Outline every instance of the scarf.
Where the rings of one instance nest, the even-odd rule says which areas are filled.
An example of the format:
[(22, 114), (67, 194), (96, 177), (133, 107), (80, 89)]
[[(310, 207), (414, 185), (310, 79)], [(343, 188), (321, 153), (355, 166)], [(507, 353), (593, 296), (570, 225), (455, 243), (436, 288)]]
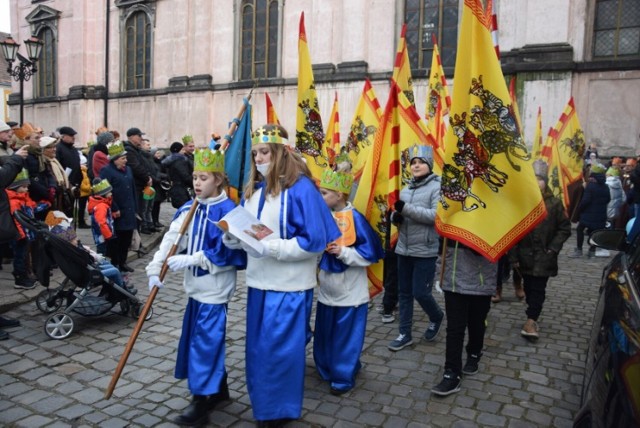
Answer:
[(68, 179), (62, 166), (56, 158), (45, 158), (45, 162), (49, 164), (50, 169), (58, 185), (66, 189), (69, 189), (69, 184)]
[(38, 172), (42, 172), (46, 169), (46, 165), (43, 153), (43, 148), (39, 147), (35, 147), (30, 145), (28, 147), (28, 153), (34, 156), (38, 161)]

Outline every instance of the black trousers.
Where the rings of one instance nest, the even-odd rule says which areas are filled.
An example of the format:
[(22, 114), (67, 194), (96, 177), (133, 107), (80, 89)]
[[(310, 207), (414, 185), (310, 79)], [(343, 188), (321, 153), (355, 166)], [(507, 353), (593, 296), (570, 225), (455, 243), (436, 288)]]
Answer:
[(384, 313), (391, 314), (398, 304), (398, 280), (397, 261), (398, 257), (393, 250), (386, 250), (384, 260), (384, 275), (383, 284), (384, 288), (383, 303)]
[(491, 295), (469, 295), (445, 291), (445, 304), (447, 324), (445, 371), (451, 371), (460, 376), (462, 371), (462, 353), (466, 330), (470, 334), (466, 348), (467, 355), (472, 354), (480, 355), (483, 348), (486, 326), (485, 322), (491, 305)]
[(133, 234), (133, 230), (115, 230), (116, 237), (107, 241), (107, 256), (111, 259), (111, 263), (118, 268), (126, 263), (127, 257)]
[(526, 298), (527, 307), (526, 312), (527, 317), (536, 321), (537, 321), (541, 313), (546, 294), (546, 289), (549, 277), (540, 277), (528, 275), (523, 275), (523, 281)]

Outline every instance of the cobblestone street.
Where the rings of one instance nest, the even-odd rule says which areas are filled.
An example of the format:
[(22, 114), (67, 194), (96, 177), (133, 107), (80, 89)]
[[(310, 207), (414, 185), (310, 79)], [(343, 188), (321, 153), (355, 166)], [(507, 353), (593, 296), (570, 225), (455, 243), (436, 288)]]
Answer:
[[(510, 281), (505, 285), (503, 302), (493, 305), (489, 315), (484, 354), (478, 374), (463, 378), (462, 391), (445, 398), (432, 397), (430, 388), (441, 379), (444, 361), (445, 329), (432, 344), (419, 339), (427, 326), (427, 320), (417, 305), (414, 318), (414, 345), (398, 352), (389, 351), (386, 345), (398, 335), (397, 323), (383, 324), (374, 306), (382, 301), (380, 295), (371, 302), (365, 345), (362, 357), (363, 367), (353, 391), (338, 397), (329, 394), (329, 386), (318, 377), (308, 345), (303, 417), (288, 427), (358, 427), (362, 426), (413, 427), (423, 426), (444, 427), (496, 426), (501, 427), (569, 427), (579, 406), (585, 355), (602, 269), (610, 258), (571, 259), (566, 256), (575, 244), (575, 231), (560, 255), (560, 275), (550, 281), (547, 298), (539, 324), (541, 337), (536, 345), (528, 342), (518, 334), (525, 320), (525, 304), (516, 299)], [(181, 287), (181, 275), (169, 274), (153, 305), (154, 317), (146, 322), (111, 399), (104, 400), (105, 391), (136, 321), (132, 318), (116, 314), (95, 318), (75, 316), (76, 328), (66, 340), (51, 340), (43, 333), (46, 315), (36, 308), (34, 297), (43, 287), (30, 291), (13, 290), (10, 265), (4, 265), (0, 275), (1, 284), (0, 301), (4, 315), (20, 319), (23, 326), (9, 330), (11, 339), (0, 342), (0, 425), (26, 427), (76, 427), (175, 426), (171, 421), (189, 403), (190, 395), (185, 382), (174, 379), (173, 371), (186, 297)], [(211, 426), (249, 427), (254, 425), (244, 374), (244, 329), (246, 290), (241, 273), (236, 294), (229, 306), (227, 337), (227, 361), (231, 399), (211, 413)], [(128, 263), (136, 269), (130, 278), (144, 301), (148, 293), (144, 267), (152, 253)], [(168, 224), (173, 210), (163, 207), (163, 223)], [(160, 236), (143, 236), (145, 244)], [(90, 242), (87, 231), (82, 231), (83, 241)], [(442, 294), (436, 298), (443, 305)]]

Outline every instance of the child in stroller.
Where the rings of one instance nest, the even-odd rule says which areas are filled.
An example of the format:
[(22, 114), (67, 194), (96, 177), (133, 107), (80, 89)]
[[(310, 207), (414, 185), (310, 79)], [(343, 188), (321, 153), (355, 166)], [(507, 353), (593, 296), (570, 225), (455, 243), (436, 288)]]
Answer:
[[(36, 233), (36, 239), (34, 243), (34, 258), (38, 260), (36, 274), (41, 284), (47, 288), (37, 296), (36, 303), (39, 309), (46, 313), (52, 313), (45, 322), (45, 332), (51, 339), (63, 339), (69, 336), (75, 327), (71, 312), (90, 317), (100, 316), (109, 312), (119, 303), (121, 314), (129, 314), (136, 319), (140, 313), (143, 303), (136, 297), (137, 289), (129, 286), (118, 270), (100, 255), (79, 244), (74, 230), (70, 226), (56, 225), (50, 229), (45, 223), (20, 215), (19, 220), (23, 225)], [(53, 266), (58, 266), (66, 278), (57, 289), (49, 289), (50, 273)], [(149, 310), (148, 319), (152, 314), (152, 310)], [(64, 303), (66, 308), (60, 311)]]

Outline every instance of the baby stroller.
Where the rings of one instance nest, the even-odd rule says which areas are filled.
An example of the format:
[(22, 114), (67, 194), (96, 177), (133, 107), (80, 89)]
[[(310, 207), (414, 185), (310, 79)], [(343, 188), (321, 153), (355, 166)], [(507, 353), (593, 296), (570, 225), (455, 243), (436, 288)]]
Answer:
[[(17, 211), (15, 215), (19, 222), (26, 228), (35, 233), (35, 239), (32, 245), (35, 273), (40, 283), (47, 288), (36, 296), (36, 304), (39, 310), (50, 315), (44, 325), (45, 333), (52, 339), (60, 340), (69, 337), (74, 329), (74, 321), (71, 315), (73, 313), (88, 317), (96, 317), (110, 312), (118, 304), (121, 314), (136, 318), (140, 315), (143, 303), (135, 295), (135, 289), (119, 285), (102, 274), (98, 264), (88, 252), (70, 243), (51, 233), (47, 224), (29, 217)], [(58, 266), (65, 277), (60, 286), (54, 289), (49, 288), (51, 268)], [(154, 313), (151, 307), (146, 318), (150, 319)]]

